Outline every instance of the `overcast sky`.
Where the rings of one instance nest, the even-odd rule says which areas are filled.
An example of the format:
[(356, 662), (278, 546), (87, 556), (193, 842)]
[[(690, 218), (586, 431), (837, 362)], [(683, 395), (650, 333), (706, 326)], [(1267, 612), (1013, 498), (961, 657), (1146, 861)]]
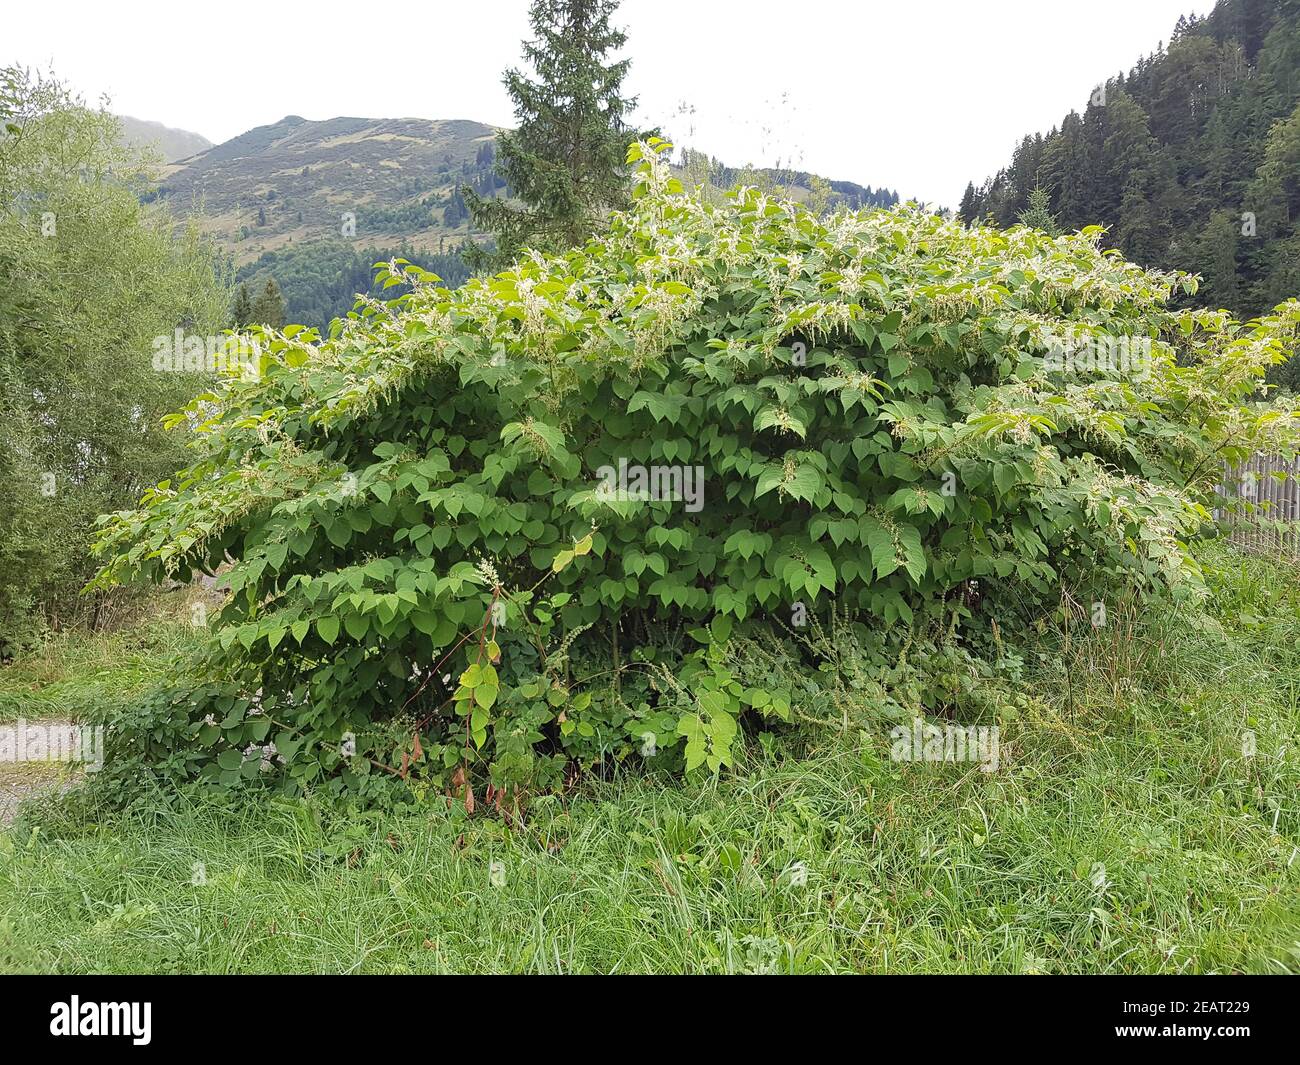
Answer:
[[(617, 20), (629, 34), (629, 92), (639, 95), (642, 119), (731, 164), (785, 164), (954, 207), (968, 179), (980, 180), (1006, 163), (1023, 133), (1052, 128), (1070, 108), (1083, 109), (1092, 87), (1167, 41), (1179, 13), (1208, 13), (1214, 0), (811, 0), (782, 4), (758, 0), (624, 0)], [(463, 118), (511, 126), (513, 109), (501, 85), (501, 69), (520, 61), (519, 42), (527, 33), (527, 0), (477, 0), (473, 3), (380, 4), (228, 0), (219, 4), (50, 0), (9, 4), (0, 22), (0, 61), (51, 70), (93, 102), (106, 92), (115, 111), (198, 132), (216, 143), (291, 113), (318, 120), (336, 116)]]

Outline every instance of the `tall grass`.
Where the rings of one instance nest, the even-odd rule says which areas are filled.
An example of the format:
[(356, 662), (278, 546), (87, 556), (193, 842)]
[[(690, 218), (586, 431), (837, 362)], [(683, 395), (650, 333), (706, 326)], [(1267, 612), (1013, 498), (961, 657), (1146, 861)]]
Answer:
[(0, 723), (21, 717), (78, 719), (95, 710), (118, 705), (168, 679), (176, 659), (197, 646), (203, 631), (196, 623), (207, 616), (197, 609), (207, 609), (204, 592), (196, 588), (160, 594), (133, 625), (97, 635), (74, 629), (51, 635), (37, 650), (8, 665), (0, 666)]

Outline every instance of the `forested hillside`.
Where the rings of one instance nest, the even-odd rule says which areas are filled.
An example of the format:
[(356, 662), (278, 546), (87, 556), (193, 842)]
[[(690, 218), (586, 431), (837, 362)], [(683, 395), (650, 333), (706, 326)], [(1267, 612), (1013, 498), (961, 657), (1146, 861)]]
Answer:
[(1169, 43), (1094, 91), (1083, 113), (1072, 112), (1052, 132), (1025, 136), (1008, 167), (978, 188), (968, 185), (959, 213), (966, 222), (988, 216), (1002, 226), (1014, 224), (1038, 202), (1030, 218), (1036, 226), (1053, 222), (1065, 231), (1096, 223), (1109, 227), (1109, 243), (1143, 264), (1199, 272), (1205, 279), (1198, 300), (1246, 315), (1260, 314), (1300, 288), (1300, 66), (1300, 0), (1222, 0), (1206, 18), (1180, 18)]
[(417, 262), (440, 277), (451, 287), (457, 287), (468, 278), (469, 270), (459, 254), (428, 253), (405, 242), (383, 247), (358, 247), (342, 238), (292, 245), (266, 254), (239, 269), (235, 280), (247, 284), (249, 291), (260, 291), (268, 278), (274, 278), (283, 295), (285, 321), (324, 329), (334, 317), (345, 315), (352, 306), (358, 293), (381, 294), (380, 286), (375, 280), (374, 263), (397, 258)]
[(893, 207), (900, 202), (899, 193), (884, 187), (878, 189), (851, 181), (833, 180), (805, 171), (788, 168), (762, 168), (729, 166), (716, 157), (694, 149), (683, 149), (675, 171), (687, 185), (706, 185), (721, 190), (729, 190), (738, 184), (755, 184), (761, 186), (778, 186), (784, 195), (799, 202), (820, 199), (825, 201), (818, 206), (829, 208)]

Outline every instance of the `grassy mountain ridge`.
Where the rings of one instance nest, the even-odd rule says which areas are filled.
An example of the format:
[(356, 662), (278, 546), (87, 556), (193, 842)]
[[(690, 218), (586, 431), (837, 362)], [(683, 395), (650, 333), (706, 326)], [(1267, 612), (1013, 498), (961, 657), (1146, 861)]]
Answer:
[[(292, 114), (274, 123), (260, 126), (167, 167), (156, 196), (180, 214), (199, 213), (207, 230), (232, 251), (241, 266), (292, 243), (341, 237), (374, 247), (403, 245), (436, 253), (449, 252), (472, 236), (458, 188), (469, 184), (482, 194), (504, 192), (502, 180), (494, 174), (496, 128), (473, 120), (377, 119), (342, 116), (315, 122)], [(803, 171), (728, 167), (699, 153), (684, 153), (699, 162), (698, 179), (726, 189), (738, 181), (762, 181), (783, 186), (795, 199), (805, 199), (822, 179)], [(898, 194), (848, 181), (826, 181), (824, 191), (832, 203), (854, 207), (897, 203)]]
[(462, 183), (482, 187), (492, 180), (490, 147), (496, 132), (492, 126), (467, 120), (379, 119), (340, 117), (320, 121), (290, 115), (273, 124), (257, 127), (167, 169), (155, 196), (180, 214), (199, 214), (205, 229), (232, 251), (240, 265), (292, 243), (342, 237), (379, 245), (402, 243), (435, 253), (468, 240), (469, 230), (457, 189)]

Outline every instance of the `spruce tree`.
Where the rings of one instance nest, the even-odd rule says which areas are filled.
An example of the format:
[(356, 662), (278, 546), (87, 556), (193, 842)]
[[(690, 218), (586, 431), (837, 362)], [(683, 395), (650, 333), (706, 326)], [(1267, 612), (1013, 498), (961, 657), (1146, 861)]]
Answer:
[(236, 294), (232, 310), (232, 327), (236, 329), (242, 329), (252, 322), (252, 301), (246, 283), (242, 283)]
[(1060, 236), (1060, 229), (1056, 220), (1050, 210), (1050, 193), (1040, 186), (1036, 186), (1028, 193), (1028, 207), (1017, 217), (1020, 224), (1042, 231), (1053, 237)]
[(521, 205), (482, 197), (466, 186), (461, 191), (476, 227), (494, 234), (497, 254), (471, 248), (467, 256), (476, 270), (512, 261), (525, 246), (554, 252), (580, 243), (597, 227), (606, 211), (626, 205), (629, 193), (625, 164), (626, 148), (637, 135), (626, 122), (636, 99), (622, 96), (622, 84), (630, 64), (628, 59), (609, 60), (625, 43), (625, 34), (609, 25), (618, 0), (534, 0), (529, 16), (535, 39), (523, 43), (524, 55), (535, 71), (535, 79), (514, 68), (506, 71), (503, 81), (515, 105), (518, 128), (500, 135), (497, 153), (497, 170)]
[(960, 202), (958, 214), (962, 222), (968, 225), (974, 222), (978, 215), (978, 206), (977, 193), (972, 181), (967, 186)]
[(268, 278), (264, 288), (252, 305), (250, 316), (251, 323), (278, 329), (283, 328), (285, 312), (283, 298), (279, 288), (273, 278)]

